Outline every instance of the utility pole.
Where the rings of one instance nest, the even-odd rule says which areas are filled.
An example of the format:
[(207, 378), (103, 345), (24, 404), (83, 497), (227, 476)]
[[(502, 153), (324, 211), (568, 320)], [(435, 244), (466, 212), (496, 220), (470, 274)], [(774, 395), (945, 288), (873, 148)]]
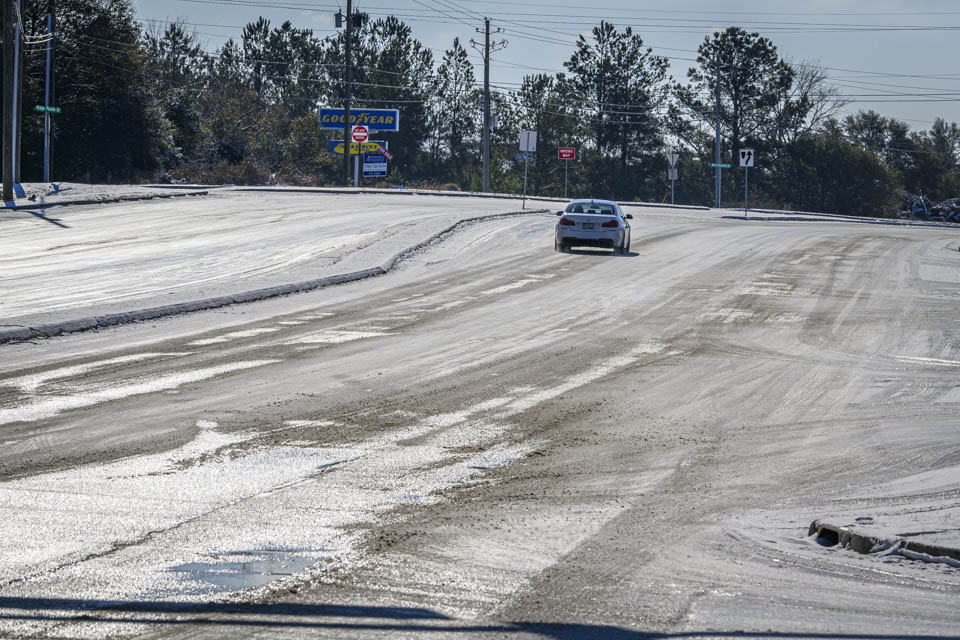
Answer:
[[(485, 27), (483, 31), (484, 37), (484, 43), (481, 51), (478, 44), (471, 39), (470, 44), (481, 52), (484, 63), (483, 133), (482, 138), (482, 191), (487, 193), (489, 180), (489, 142), (491, 125), (490, 104), (490, 55), (492, 51), (505, 47), (507, 43), (505, 40), (494, 43), (490, 42), (491, 31), (489, 18), (484, 18)], [(499, 27), (496, 32), (500, 32)]]
[(16, 139), (15, 154), (16, 158), (14, 182), (16, 186), (21, 183), (22, 165), (21, 159), (22, 139), (23, 101), (23, 80), (26, 52), (21, 52), (21, 43), (26, 36), (21, 32), (23, 27), (21, 14), (22, 0), (17, 0), (17, 31), (18, 35), (15, 44), (17, 55), (15, 108), (16, 118), (15, 129)]
[(15, 122), (13, 105), (14, 101), (14, 89), (13, 85), (15, 64), (14, 43), (15, 34), (14, 25), (14, 0), (0, 0), (3, 4), (3, 110), (2, 137), (2, 196), (5, 203), (13, 200), (13, 184), (14, 180), (13, 157), (13, 127)]
[(716, 119), (715, 140), (715, 175), (716, 207), (719, 208), (721, 203), (721, 169), (720, 116), (720, 66), (718, 60), (716, 70), (715, 97), (715, 115)]
[(21, 106), (20, 69), (21, 65), (20, 46), (21, 33), (19, 15), (20, 11), (20, 0), (15, 0), (14, 11), (15, 9), (13, 42), (14, 54), (12, 73), (13, 77), (13, 99), (11, 104), (13, 117), (12, 130), (12, 146), (13, 180), (14, 186), (20, 183), (20, 114)]
[(47, 109), (44, 114), (44, 182), (51, 182), (51, 132), (52, 118), (49, 109), (52, 105), (52, 80), (53, 74), (52, 67), (54, 39), (53, 41), (54, 26), (55, 0), (48, 0), (48, 33), (49, 39), (47, 43), (46, 58), (45, 87), (45, 105)]
[(345, 51), (345, 65), (344, 69), (345, 87), (344, 112), (344, 159), (343, 164), (344, 186), (350, 186), (351, 143), (352, 139), (351, 134), (350, 120), (351, 98), (352, 36), (352, 25), (353, 21), (352, 10), (352, 0), (346, 0)]
[(483, 149), (482, 192), (487, 192), (488, 188), (489, 166), (490, 110), (490, 104), (489, 81), (490, 75), (489, 71), (490, 67), (490, 19), (485, 17), (484, 70), (484, 102), (483, 125)]

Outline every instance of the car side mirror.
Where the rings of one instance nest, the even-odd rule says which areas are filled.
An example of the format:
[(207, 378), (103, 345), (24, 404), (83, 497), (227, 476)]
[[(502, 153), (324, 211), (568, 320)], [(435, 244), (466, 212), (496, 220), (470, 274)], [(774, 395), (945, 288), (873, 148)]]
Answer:
[(562, 216), (564, 212), (563, 211), (559, 211), (555, 214), (558, 216)]
[(626, 214), (626, 219), (628, 219), (632, 220), (633, 218), (632, 214)]

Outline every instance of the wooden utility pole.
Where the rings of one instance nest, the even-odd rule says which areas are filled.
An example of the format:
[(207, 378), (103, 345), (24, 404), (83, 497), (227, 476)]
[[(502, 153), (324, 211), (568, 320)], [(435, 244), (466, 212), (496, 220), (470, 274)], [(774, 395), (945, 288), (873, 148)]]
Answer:
[(722, 179), (721, 166), (720, 117), (720, 109), (721, 105), (720, 98), (720, 87), (721, 77), (719, 59), (716, 64), (715, 99), (715, 117), (716, 121), (715, 128), (715, 193), (716, 208), (720, 208), (721, 200)]
[(46, 59), (45, 90), (45, 106), (47, 110), (44, 114), (44, 182), (51, 182), (52, 142), (51, 130), (52, 126), (52, 116), (48, 109), (53, 105), (54, 96), (53, 87), (53, 58), (55, 14), (55, 0), (48, 0), (48, 31), (49, 41), (47, 42)]
[(15, 138), (14, 159), (14, 185), (22, 183), (21, 176), (22, 121), (23, 101), (24, 92), (22, 87), (25, 52), (21, 50), (21, 45), (24, 35), (21, 31), (20, 9), (22, 4), (21, 0), (16, 0), (17, 19), (15, 26), (15, 60), (14, 103), (15, 113), (14, 134)]
[[(484, 64), (483, 116), (482, 151), (482, 192), (488, 191), (490, 157), (489, 146), (490, 131), (492, 124), (490, 110), (490, 53), (506, 46), (506, 40), (490, 43), (491, 30), (489, 18), (484, 18), (484, 30), (477, 29), (478, 33), (484, 33), (484, 40), (482, 48), (472, 38), (469, 44), (482, 53)], [(498, 28), (495, 33), (502, 31)]]
[(490, 64), (490, 22), (488, 18), (484, 18), (485, 26), (484, 33), (485, 37), (484, 48), (484, 85), (483, 114), (483, 126), (482, 151), (483, 155), (482, 164), (482, 191), (487, 192), (488, 188), (489, 166), (490, 111), (490, 95), (489, 88), (490, 74), (489, 70)]
[(3, 105), (2, 140), (2, 196), (5, 203), (13, 200), (13, 188), (14, 176), (13, 159), (14, 90), (13, 86), (15, 65), (14, 58), (14, 40), (15, 36), (14, 23), (14, 8), (13, 3), (17, 0), (0, 0), (3, 4)]
[(344, 130), (343, 134), (344, 146), (344, 159), (343, 164), (344, 186), (350, 186), (351, 182), (350, 172), (351, 158), (350, 152), (351, 148), (351, 129), (350, 125), (351, 95), (352, 88), (351, 81), (352, 53), (352, 25), (353, 21), (352, 10), (352, 0), (346, 0), (345, 48), (344, 87), (345, 91), (344, 104)]

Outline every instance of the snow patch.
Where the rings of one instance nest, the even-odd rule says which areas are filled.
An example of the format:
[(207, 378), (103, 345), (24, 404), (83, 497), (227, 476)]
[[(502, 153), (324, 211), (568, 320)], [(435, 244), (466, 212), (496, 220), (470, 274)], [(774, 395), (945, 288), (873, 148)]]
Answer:
[(301, 337), (285, 343), (289, 345), (336, 344), (373, 337), (385, 336), (392, 334), (382, 331), (333, 330), (328, 330)]
[(263, 328), (253, 329), (232, 332), (212, 338), (195, 340), (187, 344), (193, 346), (201, 346), (226, 343), (234, 340), (258, 336), (276, 332), (282, 329), (278, 327), (267, 327)]
[(98, 369), (120, 364), (124, 364), (166, 357), (176, 357), (189, 355), (189, 353), (173, 352), (175, 353), (142, 353), (117, 357), (99, 361), (55, 369), (1, 381), (0, 386), (12, 386), (24, 393), (31, 394), (36, 392), (38, 388), (49, 381), (82, 375)]
[(63, 412), (130, 397), (174, 389), (184, 385), (201, 381), (225, 374), (275, 363), (280, 360), (254, 360), (237, 362), (218, 366), (159, 376), (93, 390), (59, 395), (48, 395), (33, 397), (28, 401), (13, 407), (0, 409), (0, 424), (37, 421), (53, 417)]

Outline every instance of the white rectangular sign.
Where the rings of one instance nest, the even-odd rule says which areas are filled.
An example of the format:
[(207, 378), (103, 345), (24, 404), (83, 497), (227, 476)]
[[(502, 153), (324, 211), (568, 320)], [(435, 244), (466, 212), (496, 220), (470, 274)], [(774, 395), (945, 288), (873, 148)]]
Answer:
[(753, 149), (741, 149), (740, 151), (739, 160), (740, 158), (739, 166), (743, 168), (753, 168), (755, 165), (755, 153)]
[(668, 169), (668, 179), (672, 181), (678, 179), (678, 169), (672, 167)]
[(519, 142), (519, 150), (522, 152), (536, 152), (537, 135), (537, 131), (521, 131)]

